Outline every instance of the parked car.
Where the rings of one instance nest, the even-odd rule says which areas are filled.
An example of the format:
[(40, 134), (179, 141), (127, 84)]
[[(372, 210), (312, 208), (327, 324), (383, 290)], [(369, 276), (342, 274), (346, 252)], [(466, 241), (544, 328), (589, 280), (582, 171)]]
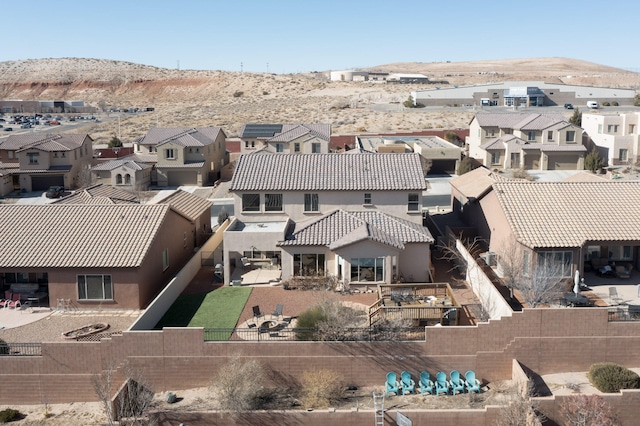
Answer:
[(64, 192), (64, 188), (61, 186), (52, 186), (50, 187), (49, 187), (45, 194), (47, 198), (58, 198), (62, 196)]
[(574, 106), (572, 104), (568, 103), (566, 104), (564, 104), (564, 108), (567, 109), (572, 109), (570, 110), (574, 109)]
[(4, 131), (11, 131), (14, 129), (11, 127), (8, 127), (4, 128)]
[(20, 127), (24, 129), (29, 128), (33, 127), (32, 126), (32, 125), (28, 123), (25, 123), (20, 126)]
[(59, 121), (55, 120), (52, 120), (48, 123), (51, 125), (60, 125), (61, 123)]
[(587, 107), (591, 109), (598, 109), (599, 107), (599, 103), (596, 101), (588, 101), (587, 103)]

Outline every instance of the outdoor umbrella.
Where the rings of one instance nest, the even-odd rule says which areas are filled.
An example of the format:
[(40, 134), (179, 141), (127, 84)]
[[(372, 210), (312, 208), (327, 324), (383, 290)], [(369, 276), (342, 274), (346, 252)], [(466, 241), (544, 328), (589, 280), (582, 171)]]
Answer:
[(574, 284), (573, 291), (577, 296), (580, 292), (580, 280), (579, 271), (577, 270), (576, 269), (574, 279)]

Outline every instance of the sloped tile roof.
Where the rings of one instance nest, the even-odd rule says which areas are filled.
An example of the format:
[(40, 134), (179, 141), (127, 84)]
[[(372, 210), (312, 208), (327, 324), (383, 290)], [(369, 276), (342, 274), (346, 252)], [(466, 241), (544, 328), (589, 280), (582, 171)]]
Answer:
[(349, 212), (339, 209), (320, 218), (296, 225), (291, 235), (284, 241), (279, 243), (280, 246), (326, 246), (333, 250), (348, 245), (361, 241), (369, 240), (392, 246), (404, 250), (404, 244), (418, 242), (431, 244), (434, 240), (426, 227), (376, 211), (367, 211)]
[(579, 247), (588, 241), (640, 241), (640, 182), (498, 182), (493, 184), (493, 189), (509, 223), (517, 239), (528, 247), (537, 248), (566, 247)]
[(222, 129), (218, 127), (178, 127), (174, 128), (153, 128), (143, 137), (139, 140), (139, 144), (144, 145), (151, 145), (155, 146), (170, 142), (175, 142), (182, 146), (205, 146), (214, 142), (218, 136)]
[(230, 186), (230, 191), (292, 191), (303, 190), (307, 191), (320, 190), (334, 191), (347, 190), (425, 190), (426, 186), (419, 155), (415, 153), (403, 154), (390, 154), (306, 154), (286, 155), (274, 154), (252, 155), (242, 155), (238, 160)]
[(160, 229), (170, 209), (169, 205), (140, 205), (128, 204), (106, 205), (54, 205), (0, 205), (0, 233), (3, 237), (0, 246), (0, 268), (116, 268), (137, 267), (141, 265), (153, 241)]
[(167, 164), (157, 165), (156, 167), (160, 169), (173, 169), (194, 168), (202, 168), (206, 162), (202, 161), (198, 161), (196, 162), (186, 163), (182, 164), (178, 163), (174, 164)]
[(82, 145), (86, 138), (92, 139), (86, 134), (60, 134), (38, 133), (28, 133), (24, 134), (12, 135), (0, 143), (0, 149), (5, 150), (13, 150), (18, 151), (28, 149), (37, 149), (50, 152), (59, 151), (68, 151), (76, 149)]
[(450, 180), (450, 185), (455, 188), (464, 196), (470, 199), (478, 199), (487, 193), (492, 187), (493, 183), (504, 180), (503, 177), (482, 166), (475, 169)]
[(475, 118), (481, 127), (494, 127), (525, 130), (542, 130), (561, 122), (567, 122), (562, 114), (552, 113), (548, 114), (528, 113), (476, 113)]
[(188, 219), (193, 222), (203, 213), (210, 210), (213, 203), (205, 199), (182, 190), (176, 190), (167, 196), (156, 201), (155, 204), (168, 204), (179, 213)]
[(76, 191), (75, 193), (57, 200), (50, 204), (134, 204), (138, 204), (139, 202), (136, 196), (131, 193), (113, 186), (99, 184)]
[(121, 158), (104, 162), (92, 167), (92, 170), (101, 171), (110, 171), (120, 167), (125, 167), (137, 171), (153, 167), (152, 165), (147, 163), (138, 161), (134, 159), (127, 157)]
[(317, 137), (329, 141), (331, 132), (331, 126), (328, 124), (302, 124), (300, 125), (296, 125), (289, 128), (283, 128), (282, 133), (277, 134), (268, 140), (270, 142), (289, 142), (302, 136), (308, 133), (311, 137)]

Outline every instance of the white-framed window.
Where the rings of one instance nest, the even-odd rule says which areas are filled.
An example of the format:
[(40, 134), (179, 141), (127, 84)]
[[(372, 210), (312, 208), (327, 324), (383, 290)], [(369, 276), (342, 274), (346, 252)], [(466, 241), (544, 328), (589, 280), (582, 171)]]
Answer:
[(619, 149), (619, 160), (622, 161), (628, 161), (628, 149)]
[(531, 141), (535, 141), (536, 139), (536, 132), (534, 131), (529, 131), (527, 135), (528, 139), (526, 140)]
[(629, 124), (629, 134), (634, 134), (635, 132), (635, 124)]
[(542, 267), (549, 268), (549, 271), (558, 274), (558, 276), (567, 277), (572, 276), (573, 269), (572, 266), (572, 259), (573, 253), (570, 251), (542, 251), (538, 253), (538, 267)]
[(603, 132), (603, 124), (598, 124), (598, 128), (597, 132), (598, 134), (602, 134)]
[(116, 184), (118, 185), (122, 185), (123, 181), (122, 176), (121, 174), (117, 174), (116, 177)]
[(364, 202), (362, 202), (366, 205), (368, 205), (372, 204), (372, 194), (370, 193), (365, 193), (364, 196)]
[(284, 148), (283, 144), (277, 142), (275, 146), (276, 152), (280, 153), (284, 152)]
[(320, 153), (321, 151), (321, 144), (319, 143), (312, 143), (312, 153)]
[(619, 126), (617, 125), (608, 125), (608, 133), (617, 133), (618, 131)]
[(319, 197), (317, 193), (313, 193), (315, 194), (304, 194), (304, 211), (307, 212), (318, 212), (319, 210)]
[(242, 212), (260, 212), (260, 194), (242, 194)]
[(165, 158), (168, 159), (176, 159), (175, 150), (172, 148), (168, 148), (166, 149), (165, 150)]
[(351, 282), (368, 282), (372, 281), (379, 282), (384, 281), (384, 258), (381, 257), (377, 258), (353, 258), (350, 260), (351, 264)]
[(566, 141), (567, 143), (571, 143), (575, 142), (575, 131), (567, 131), (566, 134)]
[(485, 136), (488, 137), (495, 137), (496, 130), (493, 128), (488, 128), (486, 129), (485, 130)]
[(78, 275), (77, 278), (78, 300), (113, 300), (113, 287), (111, 275), (90, 275)]
[(167, 270), (169, 266), (169, 250), (167, 247), (165, 250), (164, 248), (162, 255), (163, 271)]
[(494, 165), (499, 165), (501, 156), (500, 157), (500, 152), (491, 152), (491, 164)]
[(553, 141), (553, 136), (554, 132), (552, 131), (548, 131), (548, 135), (547, 138), (549, 141)]
[(296, 276), (324, 276), (326, 271), (325, 262), (325, 255), (321, 253), (317, 254), (294, 254), (293, 258), (294, 274)]
[(411, 193), (409, 194), (408, 195), (408, 211), (419, 211), (420, 209), (420, 197), (418, 193)]
[(38, 152), (27, 152), (27, 156), (29, 160), (29, 164), (32, 165), (36, 165), (38, 164), (39, 154)]
[(279, 212), (283, 210), (283, 194), (265, 194), (265, 212), (272, 212), (277, 211)]
[(296, 153), (300, 153), (300, 143), (294, 143), (294, 152)]
[(126, 185), (130, 185), (131, 183), (131, 175), (127, 173), (125, 176), (125, 183)]
[(632, 260), (633, 252), (633, 248), (630, 246), (609, 246), (609, 260)]

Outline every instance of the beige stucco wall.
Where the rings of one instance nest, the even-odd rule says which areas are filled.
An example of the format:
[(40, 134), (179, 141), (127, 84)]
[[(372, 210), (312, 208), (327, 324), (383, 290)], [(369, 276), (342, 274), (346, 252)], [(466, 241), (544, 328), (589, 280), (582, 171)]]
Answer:
[[(242, 212), (242, 193), (233, 193), (236, 217), (240, 220), (249, 222), (262, 221), (282, 221), (290, 218), (297, 222), (316, 218), (320, 215), (326, 214), (340, 208), (349, 211), (356, 211), (377, 210), (388, 214), (392, 216), (408, 220), (412, 222), (422, 224), (421, 208), (422, 204), (422, 190), (414, 191), (284, 191), (274, 191), (268, 193), (283, 193), (283, 212)], [(304, 212), (304, 193), (319, 193), (319, 212)], [(420, 210), (416, 212), (407, 212), (408, 193), (419, 193)], [(363, 205), (365, 192), (372, 194), (372, 205)], [(261, 209), (264, 210), (264, 192), (261, 192)]]

